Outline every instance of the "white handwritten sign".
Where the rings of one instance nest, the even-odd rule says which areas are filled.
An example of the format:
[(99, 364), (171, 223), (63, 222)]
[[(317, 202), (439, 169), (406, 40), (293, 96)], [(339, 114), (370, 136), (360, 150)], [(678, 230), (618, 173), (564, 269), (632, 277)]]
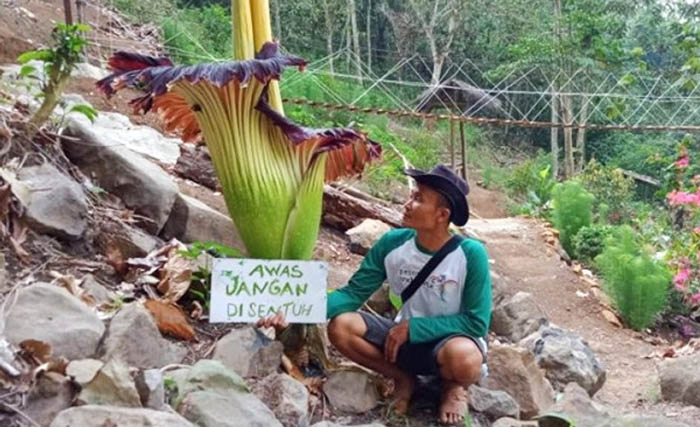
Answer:
[(254, 322), (263, 317), (273, 315), (280, 311), (285, 314), (286, 320), (291, 323), (320, 323), (326, 321), (327, 278), (328, 272), (327, 263), (315, 261), (266, 260), (248, 259), (228, 259), (220, 258), (214, 260), (211, 283), (210, 322)]

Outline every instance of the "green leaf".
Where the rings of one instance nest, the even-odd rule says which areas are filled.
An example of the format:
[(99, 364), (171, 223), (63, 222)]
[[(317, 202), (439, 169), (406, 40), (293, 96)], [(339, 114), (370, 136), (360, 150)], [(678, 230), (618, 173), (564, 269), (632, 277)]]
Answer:
[(91, 30), (90, 26), (86, 24), (79, 23), (74, 25), (75, 30), (83, 32), (88, 32)]
[(21, 67), (19, 75), (20, 78), (24, 78), (32, 75), (36, 70), (34, 66), (26, 64)]
[(53, 58), (53, 53), (49, 50), (44, 49), (40, 50), (36, 50), (28, 51), (23, 53), (18, 56), (17, 61), (21, 64), (25, 64), (32, 60), (47, 61), (51, 61)]
[(74, 105), (69, 112), (75, 112), (80, 113), (87, 117), (93, 124), (98, 114), (98, 111), (88, 105), (82, 104)]

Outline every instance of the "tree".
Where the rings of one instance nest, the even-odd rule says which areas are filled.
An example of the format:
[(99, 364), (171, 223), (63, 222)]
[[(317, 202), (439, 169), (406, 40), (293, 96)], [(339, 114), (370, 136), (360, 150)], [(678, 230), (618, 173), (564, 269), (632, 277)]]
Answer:
[(443, 67), (448, 56), (462, 22), (464, 9), (463, 2), (456, 0), (408, 0), (408, 6), (406, 10), (393, 9), (385, 5), (381, 10), (391, 23), (394, 30), (399, 51), (408, 47), (414, 47), (415, 33), (421, 33), (425, 35), (428, 49), (432, 62), (431, 85), (439, 85), (442, 74)]

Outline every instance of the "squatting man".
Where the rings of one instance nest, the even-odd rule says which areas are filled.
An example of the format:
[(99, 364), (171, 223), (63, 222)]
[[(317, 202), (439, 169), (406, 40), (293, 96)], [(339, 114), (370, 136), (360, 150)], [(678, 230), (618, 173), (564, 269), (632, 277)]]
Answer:
[[(481, 378), (486, 369), (486, 340), (492, 309), (491, 285), (487, 252), (479, 241), (454, 237), (449, 229), (450, 223), (463, 227), (469, 219), (468, 184), (445, 165), (439, 165), (427, 172), (411, 169), (404, 172), (416, 181), (417, 186), (404, 206), (403, 228), (389, 231), (367, 253), (361, 265), (345, 286), (329, 294), (327, 311), (329, 340), (345, 357), (394, 380), (394, 410), (399, 414), (406, 414), (416, 383), (416, 375), (440, 376), (442, 388), (438, 419), (443, 424), (462, 423), (467, 409), (467, 388)], [(395, 320), (356, 310), (386, 281), (393, 293), (402, 297), (403, 304)], [(279, 314), (260, 319), (258, 326), (273, 327), (279, 331), (287, 326), (284, 315)], [(435, 255), (437, 266), (424, 268)], [(427, 277), (422, 281), (415, 276)]]

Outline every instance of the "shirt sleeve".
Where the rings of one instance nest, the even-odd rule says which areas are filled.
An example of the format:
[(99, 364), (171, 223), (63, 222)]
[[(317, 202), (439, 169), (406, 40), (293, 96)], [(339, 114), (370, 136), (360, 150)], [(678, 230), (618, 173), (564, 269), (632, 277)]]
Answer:
[(386, 232), (366, 255), (358, 270), (354, 273), (346, 286), (334, 291), (328, 295), (327, 312), (327, 318), (332, 318), (343, 313), (357, 310), (380, 287), (387, 277), (385, 267), (384, 258), (396, 247), (411, 237), (410, 233), (403, 229)]
[(488, 333), (492, 309), (492, 296), (491, 279), (489, 269), (488, 255), (483, 245), (476, 240), (467, 240), (461, 244), (467, 258), (467, 275), (462, 296), (461, 310), (460, 314), (432, 317), (418, 317), (409, 319), (410, 342), (415, 343), (429, 342), (443, 337), (455, 334), (463, 334), (474, 338), (485, 337)]

